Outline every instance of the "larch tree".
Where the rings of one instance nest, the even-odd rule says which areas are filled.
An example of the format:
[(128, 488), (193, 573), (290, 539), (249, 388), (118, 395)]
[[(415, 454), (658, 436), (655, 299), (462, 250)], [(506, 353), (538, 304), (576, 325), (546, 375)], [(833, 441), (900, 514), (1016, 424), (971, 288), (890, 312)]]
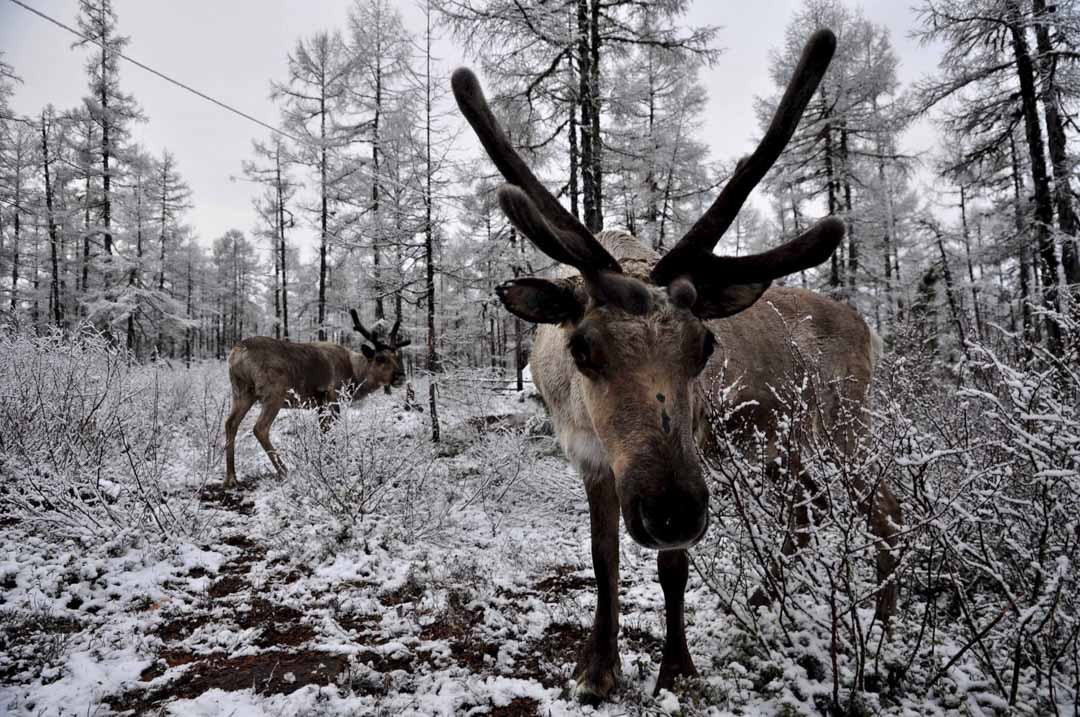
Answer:
[(319, 235), (317, 330), (319, 340), (326, 340), (329, 253), (337, 237), (337, 227), (331, 222), (342, 200), (340, 189), (349, 172), (343, 169), (339, 152), (352, 141), (356, 131), (343, 123), (346, 110), (353, 65), (340, 34), (323, 32), (299, 41), (288, 57), (288, 78), (285, 83), (272, 83), (272, 96), (283, 104), (284, 126), (303, 141), (294, 151), (298, 162), (308, 167), (316, 177), (317, 197), (315, 204), (307, 208), (314, 214)]
[[(902, 113), (891, 100), (899, 89), (896, 77), (897, 59), (886, 29), (871, 22), (839, 0), (806, 0), (787, 27), (783, 46), (773, 51), (770, 73), (778, 88), (785, 87), (797, 62), (803, 39), (817, 27), (830, 27), (838, 37), (837, 52), (787, 149), (773, 168), (770, 186), (805, 200), (823, 199), (828, 214), (842, 216), (847, 226), (846, 245), (831, 256), (828, 284), (834, 293), (853, 297), (863, 280), (861, 246), (864, 241), (857, 218), (865, 203), (874, 199), (871, 192), (860, 198), (860, 191), (869, 185), (872, 174), (883, 175), (887, 163), (900, 159), (889, 148), (902, 128), (899, 118)], [(779, 93), (758, 100), (758, 114), (764, 129), (779, 100)]]
[[(1058, 251), (1052, 229), (1054, 225), (1054, 198), (1047, 163), (1046, 145), (1039, 110), (1039, 70), (1031, 40), (1032, 7), (1023, 0), (935, 0), (921, 4), (919, 37), (925, 41), (941, 41), (945, 47), (938, 77), (928, 78), (919, 84), (917, 109), (925, 112), (944, 103), (954, 133), (976, 137), (979, 141), (968, 144), (971, 162), (1009, 146), (1016, 167), (1021, 162), (1017, 149), (1026, 155), (1027, 170), (1023, 185), (1029, 180), (1032, 197), (1030, 213), (1026, 204), (1026, 192), (1019, 184), (1016, 189), (1017, 210), (1031, 239), (1031, 257), (1042, 285), (1041, 304), (1054, 311), (1061, 309)], [(1048, 318), (1043, 324), (1049, 347), (1058, 348), (1062, 341), (1056, 321)], [(1023, 301), (1031, 289), (1026, 276), (1021, 277)], [(1023, 139), (1017, 148), (1014, 130), (1022, 126)], [(1020, 264), (1022, 274), (1028, 260), (1022, 258)]]
[(623, 68), (618, 61), (632, 52), (649, 46), (668, 51), (682, 50), (710, 62), (717, 54), (710, 46), (716, 34), (716, 27), (680, 29), (676, 22), (687, 12), (687, 3), (682, 0), (642, 3), (631, 0), (565, 0), (558, 2), (503, 0), (440, 0), (436, 4), (453, 33), (490, 79), (493, 103), (509, 103), (527, 113), (526, 121), (535, 135), (534, 148), (544, 146), (565, 135), (568, 176), (564, 193), (569, 195), (571, 211), (592, 231), (603, 229), (605, 213), (604, 177), (608, 139), (604, 119), (610, 112), (609, 101), (615, 77)]
[(386, 137), (388, 117), (399, 100), (403, 82), (410, 70), (411, 39), (396, 7), (387, 0), (356, 0), (349, 12), (349, 50), (352, 66), (350, 89), (351, 110), (358, 116), (360, 134), (371, 147), (369, 169), (359, 181), (368, 183), (370, 203), (366, 209), (369, 219), (365, 224), (372, 251), (372, 289), (375, 320), (385, 319), (385, 298), (388, 292), (400, 297), (400, 287), (386, 287), (383, 280), (388, 257), (383, 256), (387, 244), (391, 241), (393, 218), (385, 212), (388, 178), (393, 171), (387, 167)]
[(91, 51), (86, 64), (90, 93), (83, 99), (86, 111), (96, 130), (98, 143), (97, 155), (101, 185), (96, 209), (99, 223), (97, 233), (101, 238), (106, 264), (102, 271), (106, 289), (112, 282), (110, 263), (114, 249), (113, 222), (113, 182), (122, 172), (123, 153), (131, 122), (141, 119), (141, 113), (132, 96), (121, 90), (119, 79), (119, 55), (130, 39), (117, 34), (118, 19), (111, 0), (80, 0), (77, 27), (89, 40), (80, 40), (76, 45), (89, 47)]
[(288, 231), (294, 224), (294, 217), (290, 207), (297, 189), (289, 174), (292, 160), (284, 139), (279, 135), (274, 135), (266, 143), (253, 142), (253, 151), (257, 159), (243, 163), (243, 171), (247, 177), (265, 187), (263, 194), (255, 203), (257, 212), (267, 227), (274, 271), (274, 325), (275, 337), (289, 340), (289, 255), (287, 239)]

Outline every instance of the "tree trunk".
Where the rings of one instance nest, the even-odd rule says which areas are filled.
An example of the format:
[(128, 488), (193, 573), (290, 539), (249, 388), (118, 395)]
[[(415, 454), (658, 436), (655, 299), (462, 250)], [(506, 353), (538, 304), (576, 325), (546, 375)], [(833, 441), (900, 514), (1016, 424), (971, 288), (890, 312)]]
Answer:
[(1056, 82), (1056, 60), (1049, 27), (1050, 21), (1045, 0), (1033, 0), (1033, 8), (1036, 16), (1035, 35), (1040, 62), (1041, 96), (1047, 133), (1047, 141), (1054, 181), (1054, 195), (1058, 218), (1058, 227), (1062, 233), (1062, 260), (1066, 282), (1071, 285), (1080, 284), (1080, 259), (1077, 252), (1077, 237), (1080, 229), (1072, 198), (1070, 167), (1064, 123), (1059, 105), (1061, 98)]
[[(1019, 245), (1019, 261), (1020, 305), (1025, 342), (1032, 340), (1033, 328), (1033, 322), (1030, 303), (1032, 295), (1029, 276), (1030, 268), (1027, 249), (1026, 245), (1021, 241)], [(1010, 144), (1012, 167), (1012, 179), (1014, 194), (1014, 221), (1018, 239), (1023, 236), (1024, 225), (1024, 206), (1022, 196), (1022, 182), (1017, 149), (1015, 140), (1010, 132)]]
[[(824, 138), (824, 158), (827, 186), (828, 213), (831, 217), (836, 214), (837, 208), (835, 177), (831, 123), (826, 121), (822, 130)], [(841, 258), (838, 252), (833, 252), (831, 256), (829, 287), (834, 290), (838, 289), (842, 283), (842, 275)], [(821, 95), (823, 114), (827, 120), (829, 111), (825, 89), (821, 88)]]
[[(1026, 29), (1021, 22), (1022, 12), (1016, 0), (1007, 0), (1006, 6), (1010, 14), (1009, 26), (1017, 76), (1019, 81), (1022, 111), (1024, 116), (1025, 134), (1028, 146), (1035, 201), (1035, 223), (1034, 228), (1040, 268), (1044, 286), (1043, 304), (1050, 310), (1056, 312), (1060, 310), (1060, 298), (1054, 289), (1058, 280), (1058, 264), (1053, 240), (1050, 230), (1053, 219), (1052, 199), (1049, 185), (1041, 127), (1039, 122), (1033, 62), (1029, 52)], [(1045, 321), (1049, 348), (1054, 354), (1060, 350), (1061, 340), (1058, 324), (1050, 318)]]
[(325, 104), (326, 90), (325, 77), (321, 86), (320, 101), (320, 193), (321, 197), (320, 222), (319, 277), (318, 304), (318, 328), (317, 335), (319, 341), (325, 341), (327, 336), (325, 328), (326, 306), (328, 221), (327, 155), (326, 140), (326, 109)]
[(288, 297), (286, 237), (285, 228), (284, 188), (282, 184), (281, 165), (281, 146), (280, 141), (276, 144), (275, 161), (278, 225), (279, 231), (279, 245), (278, 249), (281, 274), (282, 330), (284, 340), (289, 341), (288, 312)]
[[(569, 103), (568, 141), (569, 147), (569, 171), (568, 192), (570, 196), (570, 207), (572, 215), (580, 220), (579, 197), (579, 177), (580, 155), (578, 145), (578, 102), (576, 95)], [(573, 85), (573, 60), (571, 59), (568, 64), (571, 77), (570, 90), (573, 95), (577, 94)]]
[(594, 201), (594, 224), (589, 227), (592, 232), (600, 232), (603, 228), (602, 155), (603, 157), (600, 115), (601, 109), (600, 86), (600, 46), (601, 42), (599, 33), (601, 0), (592, 0), (590, 22), (590, 48), (589, 81), (590, 95), (589, 100), (591, 104), (590, 117), (592, 140), (592, 166)]
[(840, 146), (845, 218), (848, 250), (847, 283), (853, 294), (856, 287), (859, 260), (858, 255), (858, 248), (854, 225), (852, 220), (853, 214), (850, 162), (850, 156), (848, 142), (848, 132), (845, 120), (840, 129)]
[(426, 168), (424, 201), (425, 205), (425, 278), (427, 325), (427, 366), (429, 373), (429, 407), (433, 442), (438, 442), (440, 438), (440, 428), (437, 409), (435, 373), (440, 369), (436, 347), (434, 245), (432, 207), (433, 202), (432, 185), (433, 166), (432, 161), (432, 76), (431, 72), (432, 50), (431, 5), (429, 1), (425, 7), (426, 31), (425, 38), (426, 42), (425, 153)]
[(19, 278), (19, 260), (22, 203), (21, 172), (22, 159), (20, 146), (17, 150), (15, 173), (12, 259), (11, 287), (10, 308), (12, 312), (16, 312), (18, 301), (17, 286)]
[(58, 328), (62, 326), (63, 320), (60, 287), (58, 232), (54, 214), (54, 198), (50, 166), (47, 116), (43, 111), (41, 123), (41, 137), (42, 163), (46, 206), (47, 224), (50, 241), (51, 282), (50, 291), (52, 310), (52, 319)]
[(978, 288), (973, 267), (969, 227), (967, 216), (967, 207), (965, 187), (960, 184), (960, 205), (962, 225), (962, 237), (964, 242), (966, 262), (971, 289), (977, 337), (980, 341), (985, 341), (985, 337), (981, 312)]

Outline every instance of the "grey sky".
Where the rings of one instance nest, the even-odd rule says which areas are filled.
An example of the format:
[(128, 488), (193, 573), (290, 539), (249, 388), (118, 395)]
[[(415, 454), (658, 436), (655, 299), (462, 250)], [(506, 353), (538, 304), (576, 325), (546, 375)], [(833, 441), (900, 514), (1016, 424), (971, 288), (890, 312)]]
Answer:
[[(114, 0), (121, 33), (132, 38), (126, 52), (136, 59), (274, 125), (279, 112), (269, 98), (269, 81), (284, 78), (286, 55), (298, 37), (323, 29), (344, 28), (350, 0)], [(231, 228), (251, 229), (253, 185), (231, 179), (239, 174), (242, 160), (251, 159), (251, 140), (265, 137), (268, 132), (125, 62), (121, 67), (123, 87), (135, 96), (149, 121), (135, 128), (135, 139), (155, 153), (172, 150), (193, 192), (189, 221), (204, 244)], [(721, 25), (718, 42), (725, 52), (715, 67), (702, 73), (710, 97), (702, 138), (710, 145), (713, 158), (732, 159), (751, 150), (757, 129), (752, 98), (769, 90), (767, 53), (782, 42), (784, 27), (802, 0), (757, 0), (734, 2), (696, 0), (686, 20), (688, 24)], [(15, 90), (14, 110), (33, 115), (50, 101), (60, 109), (77, 105), (86, 91), (85, 50), (71, 47), (74, 37), (6, 0), (0, 0), (0, 48), (25, 83)], [(900, 78), (905, 84), (933, 70), (939, 54), (907, 38), (916, 18), (905, 1), (869, 0), (861, 5), (868, 19), (888, 26), (901, 61)], [(25, 0), (29, 4), (74, 27), (78, 0)], [(903, 147), (910, 152), (929, 150), (934, 142), (933, 130), (925, 122), (908, 131)], [(466, 62), (460, 50), (446, 39), (435, 48), (444, 65), (451, 67)], [(401, 0), (399, 5), (410, 27), (419, 31), (423, 18), (412, 0)]]

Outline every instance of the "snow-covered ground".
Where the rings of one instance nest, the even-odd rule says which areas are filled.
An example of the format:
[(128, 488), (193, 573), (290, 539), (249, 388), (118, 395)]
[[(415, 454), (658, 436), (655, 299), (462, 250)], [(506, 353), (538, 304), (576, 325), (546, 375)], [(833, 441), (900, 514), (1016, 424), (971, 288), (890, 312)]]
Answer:
[[(210, 364), (187, 376), (183, 396), (215, 395), (181, 424), (165, 430), (174, 454), (163, 449), (157, 491), (178, 514), (160, 530), (145, 514), (131, 514), (131, 528), (73, 534), (68, 523), (48, 525), (49, 506), (37, 501), (35, 515), (6, 512), (0, 542), (0, 713), (18, 715), (168, 714), (189, 716), (427, 714), (555, 715), (573, 714), (820, 715), (835, 697), (832, 670), (842, 672), (840, 699), (857, 715), (993, 714), (999, 707), (970, 655), (946, 665), (959, 647), (942, 633), (913, 661), (904, 652), (920, 634), (919, 609), (903, 606), (892, 639), (869, 651), (873, 660), (857, 666), (842, 645), (833, 663), (827, 605), (802, 605), (805, 624), (781, 626), (775, 608), (734, 614), (692, 570), (687, 602), (688, 643), (701, 676), (653, 698), (663, 639), (663, 601), (652, 554), (624, 536), (621, 545), (621, 647), (623, 683), (613, 701), (593, 708), (565, 697), (578, 648), (587, 635), (594, 606), (587, 509), (578, 479), (544, 429), (542, 408), (528, 396), (483, 383), (446, 384), (441, 401), (443, 442), (430, 445), (427, 413), (403, 409), (402, 394), (376, 395), (350, 411), (325, 437), (311, 412), (285, 412), (272, 433), (292, 471), (286, 480), (268, 473), (270, 464), (249, 432), (257, 410), (246, 419), (237, 449), (242, 488), (229, 494), (220, 489), (221, 366)], [(1038, 714), (1030, 682), (1023, 676), (1019, 714)], [(945, 665), (933, 689), (912, 689)], [(862, 688), (855, 696), (850, 690), (856, 669)], [(711, 567), (731, 556), (712, 554)]]

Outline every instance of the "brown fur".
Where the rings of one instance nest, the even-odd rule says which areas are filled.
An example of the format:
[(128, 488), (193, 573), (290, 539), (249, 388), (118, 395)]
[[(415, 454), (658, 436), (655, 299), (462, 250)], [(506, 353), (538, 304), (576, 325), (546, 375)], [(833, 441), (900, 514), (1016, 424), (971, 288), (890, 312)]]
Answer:
[[(593, 557), (599, 593), (593, 633), (575, 670), (580, 695), (605, 698), (618, 677), (618, 525), (620, 512), (635, 541), (662, 549), (657, 562), (665, 598), (668, 631), (657, 689), (670, 688), (676, 676), (696, 674), (687, 649), (683, 627), (683, 594), (688, 569), (685, 548), (700, 538), (693, 524), (673, 544), (657, 545), (640, 508), (649, 501), (675, 501), (674, 520), (693, 520), (698, 506), (708, 502), (697, 451), (714, 447), (703, 412), (706, 399), (735, 381), (738, 387), (728, 394), (734, 405), (746, 404), (728, 428), (740, 435), (753, 428), (772, 431), (773, 411), (781, 408), (770, 386), (779, 387), (797, 372), (796, 354), (809, 358), (821, 374), (818, 384), (828, 388), (811, 397), (825, 422), (837, 420), (842, 399), (863, 405), (872, 379), (875, 336), (852, 308), (805, 290), (781, 287), (770, 289), (748, 309), (727, 318), (701, 321), (663, 289), (648, 284), (649, 273), (659, 257), (628, 233), (606, 231), (596, 237), (630, 276), (649, 290), (650, 305), (644, 314), (589, 302), (580, 321), (538, 326), (531, 359), (534, 380), (548, 407), (563, 449), (582, 472), (588, 494), (593, 534)], [(868, 512), (872, 528), (882, 541), (878, 560), (879, 578), (889, 582), (894, 565), (891, 549), (900, 523), (899, 507), (888, 486), (881, 486)], [(601, 356), (605, 375), (589, 375), (580, 369), (568, 347), (578, 332), (587, 334), (589, 347)], [(879, 610), (886, 618), (893, 609), (896, 589), (889, 584), (879, 599)], [(708, 329), (716, 336), (716, 348), (701, 370), (702, 344)], [(579, 286), (581, 279), (567, 270), (560, 281), (572, 288)], [(794, 551), (795, 541), (786, 535), (784, 552)], [(823, 426), (807, 425), (805, 436)]]
[(374, 350), (367, 346), (362, 354), (330, 342), (294, 343), (267, 337), (253, 337), (241, 341), (233, 347), (228, 358), (230, 383), (232, 387), (232, 409), (225, 423), (226, 473), (224, 487), (235, 486), (235, 436), (241, 422), (256, 400), (263, 404), (253, 432), (279, 474), (284, 475), (287, 470), (270, 441), (269, 429), (281, 408), (330, 408), (323, 425), (338, 412), (338, 393), (348, 388), (355, 402), (381, 387), (394, 384), (402, 378), (397, 351), (386, 348)]

